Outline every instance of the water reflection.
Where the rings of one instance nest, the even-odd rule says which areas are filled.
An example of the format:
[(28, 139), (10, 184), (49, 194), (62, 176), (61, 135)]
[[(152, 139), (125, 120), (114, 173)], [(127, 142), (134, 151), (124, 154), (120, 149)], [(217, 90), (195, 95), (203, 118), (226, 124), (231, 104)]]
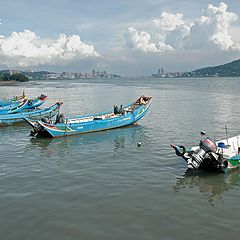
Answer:
[(218, 200), (222, 200), (224, 204), (223, 197), (224, 196), (222, 196), (224, 192), (230, 190), (233, 186), (238, 184), (239, 182), (240, 176), (240, 172), (239, 168), (234, 170), (225, 174), (212, 173), (204, 171), (189, 171), (187, 170), (184, 175), (180, 178), (177, 179), (177, 182), (173, 189), (174, 192), (178, 192), (182, 190), (187, 188), (192, 189), (196, 187), (198, 188), (200, 192), (208, 196), (208, 201), (210, 205), (214, 206), (216, 205)]
[(126, 147), (125, 146), (125, 137), (117, 137), (114, 139), (114, 143), (115, 149), (122, 148)]
[(79, 154), (83, 154), (90, 150), (95, 150), (99, 148), (103, 151), (106, 150), (106, 152), (112, 151), (114, 155), (118, 153), (119, 150), (129, 146), (135, 146), (137, 149), (137, 142), (144, 142), (144, 128), (138, 125), (129, 125), (131, 126), (111, 130), (93, 133), (72, 136), (68, 136), (60, 138), (30, 138), (30, 144), (26, 147), (26, 151), (36, 150), (40, 151), (42, 156), (49, 157), (56, 155), (63, 158), (71, 153)]
[(69, 146), (71, 146), (72, 139), (66, 138), (63, 139), (65, 140), (57, 139), (46, 138), (48, 139), (41, 138), (35, 139), (36, 138), (31, 138), (30, 141), (30, 146), (31, 147), (27, 146), (28, 151), (35, 150), (36, 150), (40, 151), (41, 155), (41, 156), (48, 157), (54, 156), (56, 153), (59, 157), (63, 157), (66, 156), (69, 152)]

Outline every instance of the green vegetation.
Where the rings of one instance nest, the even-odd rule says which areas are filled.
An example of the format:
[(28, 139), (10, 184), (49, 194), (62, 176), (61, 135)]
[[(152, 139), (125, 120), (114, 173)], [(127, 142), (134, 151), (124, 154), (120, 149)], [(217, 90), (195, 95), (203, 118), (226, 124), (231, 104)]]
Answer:
[(19, 73), (10, 74), (8, 73), (4, 73), (0, 72), (0, 81), (13, 81), (24, 82), (29, 81), (29, 78), (23, 74)]
[(240, 59), (226, 64), (213, 67), (209, 67), (198, 69), (188, 73), (184, 73), (189, 77), (240, 77)]

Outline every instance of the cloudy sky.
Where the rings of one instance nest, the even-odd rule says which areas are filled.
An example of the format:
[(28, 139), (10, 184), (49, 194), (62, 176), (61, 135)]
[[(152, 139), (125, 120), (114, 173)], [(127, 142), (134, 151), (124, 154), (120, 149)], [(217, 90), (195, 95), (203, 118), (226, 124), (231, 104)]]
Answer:
[(240, 58), (240, 0), (219, 1), (215, 0), (127, 0), (6, 0), (0, 0), (0, 69), (29, 69), (38, 70), (87, 72), (93, 69), (105, 70), (123, 75), (148, 75), (156, 72), (158, 68), (162, 67), (167, 71), (189, 71), (197, 68), (222, 64)]

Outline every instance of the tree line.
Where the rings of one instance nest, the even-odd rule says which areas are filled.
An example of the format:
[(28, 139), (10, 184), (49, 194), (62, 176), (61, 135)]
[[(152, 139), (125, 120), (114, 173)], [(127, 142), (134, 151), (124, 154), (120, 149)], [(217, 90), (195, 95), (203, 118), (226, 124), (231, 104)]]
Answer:
[(24, 82), (29, 81), (29, 78), (23, 74), (19, 73), (12, 74), (6, 73), (0, 73), (0, 81), (10, 81), (14, 80), (15, 81)]

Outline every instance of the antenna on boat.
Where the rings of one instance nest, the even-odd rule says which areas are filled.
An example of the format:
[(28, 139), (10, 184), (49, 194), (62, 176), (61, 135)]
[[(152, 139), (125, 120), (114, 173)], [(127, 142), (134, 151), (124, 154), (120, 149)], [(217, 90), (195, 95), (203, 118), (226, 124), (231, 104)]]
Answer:
[(229, 145), (228, 138), (228, 130), (226, 124), (225, 127), (226, 135), (227, 145)]

